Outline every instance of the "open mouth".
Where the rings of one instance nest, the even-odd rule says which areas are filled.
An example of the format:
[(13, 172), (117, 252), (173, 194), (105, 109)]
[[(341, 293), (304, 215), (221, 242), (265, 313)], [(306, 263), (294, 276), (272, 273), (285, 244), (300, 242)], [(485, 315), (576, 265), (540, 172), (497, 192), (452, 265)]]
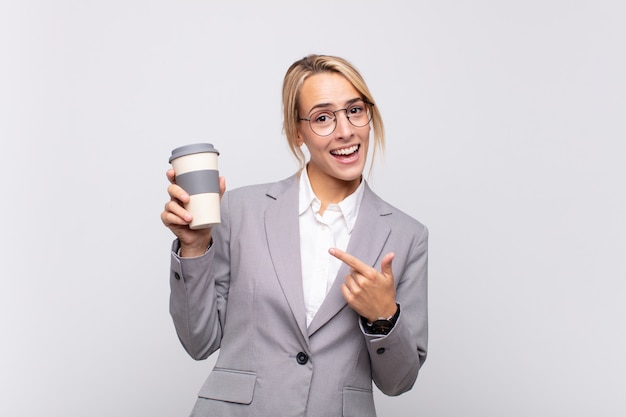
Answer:
[(349, 147), (330, 151), (331, 155), (338, 157), (348, 157), (355, 156), (357, 153), (360, 147), (360, 145), (354, 145)]

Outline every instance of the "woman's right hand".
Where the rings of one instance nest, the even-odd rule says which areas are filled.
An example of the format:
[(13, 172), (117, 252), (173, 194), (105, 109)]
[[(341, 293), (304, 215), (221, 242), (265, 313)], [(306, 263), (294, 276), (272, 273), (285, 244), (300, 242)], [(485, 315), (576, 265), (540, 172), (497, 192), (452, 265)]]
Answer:
[[(165, 205), (164, 211), (161, 214), (161, 219), (164, 225), (169, 228), (180, 241), (180, 257), (192, 257), (199, 256), (205, 253), (211, 241), (211, 228), (194, 230), (190, 229), (189, 225), (192, 219), (191, 213), (185, 210), (184, 206), (189, 200), (189, 195), (179, 186), (175, 183), (175, 170), (169, 169), (166, 174), (168, 179), (171, 183), (168, 187), (168, 193), (171, 199)], [(225, 191), (225, 181), (224, 177), (220, 177), (220, 199)]]

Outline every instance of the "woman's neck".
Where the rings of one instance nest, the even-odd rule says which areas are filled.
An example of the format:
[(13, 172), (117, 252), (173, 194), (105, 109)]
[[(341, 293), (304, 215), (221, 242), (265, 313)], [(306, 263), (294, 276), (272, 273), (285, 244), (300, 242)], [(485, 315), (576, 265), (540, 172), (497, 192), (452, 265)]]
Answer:
[(316, 170), (312, 170), (307, 166), (306, 168), (312, 190), (321, 203), (320, 213), (322, 215), (329, 204), (337, 204), (353, 193), (357, 189), (361, 182), (361, 177), (348, 181), (342, 180), (322, 173)]

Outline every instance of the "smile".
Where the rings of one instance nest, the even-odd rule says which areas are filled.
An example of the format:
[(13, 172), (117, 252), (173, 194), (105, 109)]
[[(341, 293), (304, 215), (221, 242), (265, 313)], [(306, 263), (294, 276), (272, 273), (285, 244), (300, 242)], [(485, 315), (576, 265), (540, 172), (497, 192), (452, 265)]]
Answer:
[(358, 151), (358, 150), (360, 146), (358, 145), (353, 145), (353, 146), (346, 148), (331, 151), (330, 153), (333, 155), (337, 155), (344, 156), (350, 155)]

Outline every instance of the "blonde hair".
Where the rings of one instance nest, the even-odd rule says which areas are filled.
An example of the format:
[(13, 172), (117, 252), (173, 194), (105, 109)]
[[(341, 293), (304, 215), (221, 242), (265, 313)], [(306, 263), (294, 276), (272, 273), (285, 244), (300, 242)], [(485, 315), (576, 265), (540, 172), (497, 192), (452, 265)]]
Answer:
[[(348, 80), (359, 93), (365, 101), (374, 104), (373, 98), (363, 78), (357, 69), (350, 63), (344, 59), (334, 56), (311, 54), (293, 63), (287, 71), (283, 81), (282, 99), (283, 107), (283, 132), (286, 136), (289, 148), (299, 162), (301, 170), (306, 164), (305, 156), (298, 142), (298, 125), (300, 116), (298, 111), (300, 94), (304, 81), (311, 75), (328, 72), (340, 74)], [(384, 153), (385, 138), (382, 118), (377, 106), (371, 105), (372, 117), (371, 122), (374, 140), (373, 157), (375, 157), (377, 149)]]

